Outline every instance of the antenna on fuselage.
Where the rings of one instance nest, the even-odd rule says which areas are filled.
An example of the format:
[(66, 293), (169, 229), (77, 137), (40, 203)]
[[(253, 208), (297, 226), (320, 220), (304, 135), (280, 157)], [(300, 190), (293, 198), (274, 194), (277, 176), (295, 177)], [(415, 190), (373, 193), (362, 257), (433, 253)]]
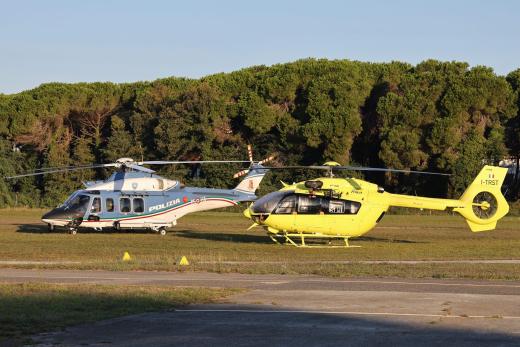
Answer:
[(323, 164), (323, 166), (328, 168), (327, 171), (329, 177), (332, 178), (334, 177), (333, 170), (332, 168), (338, 166), (338, 167), (341, 166), (339, 163), (332, 161), (328, 161)]

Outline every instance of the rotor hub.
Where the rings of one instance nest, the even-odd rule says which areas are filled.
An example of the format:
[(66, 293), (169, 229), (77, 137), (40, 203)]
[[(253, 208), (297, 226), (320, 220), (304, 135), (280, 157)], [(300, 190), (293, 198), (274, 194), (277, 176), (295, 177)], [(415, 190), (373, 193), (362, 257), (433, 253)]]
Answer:
[(120, 158), (116, 160), (116, 163), (119, 164), (123, 165), (127, 164), (131, 164), (135, 162), (132, 158)]
[(480, 192), (474, 197), (472, 207), (473, 211), (478, 218), (483, 219), (489, 219), (493, 217), (496, 213), (498, 204), (496, 199), (494, 195), (488, 192)]

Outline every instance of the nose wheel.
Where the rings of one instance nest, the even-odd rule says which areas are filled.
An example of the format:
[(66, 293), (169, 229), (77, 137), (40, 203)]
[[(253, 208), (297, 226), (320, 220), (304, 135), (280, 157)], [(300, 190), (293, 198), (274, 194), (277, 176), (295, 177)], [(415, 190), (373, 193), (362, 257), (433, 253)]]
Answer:
[(83, 222), (82, 218), (75, 218), (71, 224), (69, 224), (69, 234), (74, 235), (76, 235), (78, 230), (79, 225)]

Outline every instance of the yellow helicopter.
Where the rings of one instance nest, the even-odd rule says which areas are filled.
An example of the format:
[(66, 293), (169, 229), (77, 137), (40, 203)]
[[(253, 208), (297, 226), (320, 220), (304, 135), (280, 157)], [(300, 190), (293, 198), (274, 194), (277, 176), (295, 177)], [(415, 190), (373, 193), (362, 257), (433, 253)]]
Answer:
[[(284, 186), (281, 190), (267, 194), (254, 202), (243, 214), (255, 223), (247, 230), (257, 226), (264, 226), (273, 242), (288, 244), (299, 247), (311, 247), (316, 245), (306, 244), (305, 239), (317, 239), (329, 241), (329, 247), (356, 247), (349, 245), (349, 238), (361, 236), (376, 226), (391, 206), (437, 210), (449, 210), (457, 212), (464, 217), (471, 231), (477, 232), (495, 229), (497, 221), (508, 213), (510, 207), (501, 192), (501, 188), (508, 170), (501, 167), (485, 166), (458, 200), (422, 197), (387, 193), (378, 185), (356, 178), (344, 178), (334, 177), (333, 171), (340, 170), (377, 171), (447, 175), (447, 174), (416, 171), (342, 166), (334, 162), (328, 162), (321, 166), (311, 166), (307, 167), (295, 166), (283, 167), (296, 169), (307, 168), (328, 170), (329, 176), (300, 182), (289, 185), (282, 182)], [(344, 245), (331, 245), (334, 239), (344, 240)]]

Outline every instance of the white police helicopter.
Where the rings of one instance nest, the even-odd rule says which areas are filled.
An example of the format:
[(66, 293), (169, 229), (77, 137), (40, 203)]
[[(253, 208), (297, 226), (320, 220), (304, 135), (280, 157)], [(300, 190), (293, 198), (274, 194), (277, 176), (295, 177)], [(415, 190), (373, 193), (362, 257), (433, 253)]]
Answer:
[[(76, 191), (61, 205), (42, 216), (42, 221), (48, 225), (49, 231), (54, 231), (56, 227), (66, 227), (74, 236), (80, 228), (90, 228), (100, 231), (104, 228), (127, 229), (150, 229), (165, 236), (167, 228), (175, 226), (178, 219), (189, 213), (233, 206), (243, 202), (253, 201), (257, 199), (255, 192), (268, 170), (261, 165), (272, 160), (274, 155), (259, 162), (253, 162), (251, 149), (248, 145), (249, 161), (144, 161), (136, 162), (130, 158), (122, 158), (113, 163), (99, 164), (71, 167), (39, 169), (35, 172), (5, 178), (15, 178), (88, 169), (113, 167), (117, 169), (109, 178), (103, 181), (84, 182), (85, 189)], [(141, 165), (196, 164), (217, 164), (219, 163), (250, 163), (249, 169), (238, 172), (234, 177), (247, 176), (233, 189), (223, 189), (187, 187), (177, 181), (164, 178), (155, 174), (155, 171)]]

